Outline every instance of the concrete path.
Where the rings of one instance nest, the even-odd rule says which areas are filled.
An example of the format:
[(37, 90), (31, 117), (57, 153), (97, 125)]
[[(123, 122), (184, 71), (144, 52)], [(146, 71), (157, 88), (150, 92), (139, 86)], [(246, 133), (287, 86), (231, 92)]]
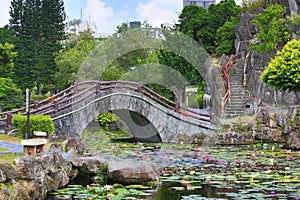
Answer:
[(0, 146), (1, 148), (5, 148), (8, 149), (8, 152), (18, 153), (22, 153), (23, 151), (23, 146), (21, 144), (17, 144), (9, 142), (6, 142), (0, 141)]

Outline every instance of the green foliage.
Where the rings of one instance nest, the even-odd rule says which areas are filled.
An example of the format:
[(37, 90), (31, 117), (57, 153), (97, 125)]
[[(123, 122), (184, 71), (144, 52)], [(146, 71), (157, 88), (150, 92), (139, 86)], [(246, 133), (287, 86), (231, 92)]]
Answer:
[(98, 179), (97, 182), (98, 184), (102, 185), (106, 185), (108, 182), (108, 175), (107, 173), (108, 167), (107, 163), (105, 163), (102, 168), (100, 173), (97, 174)]
[[(33, 138), (33, 132), (36, 131), (42, 131), (47, 133), (47, 137), (48, 136), (54, 133), (54, 124), (51, 117), (50, 116), (38, 115), (33, 115), (31, 116), (30, 117), (30, 135), (29, 133), (30, 138)], [(20, 115), (17, 115), (13, 116), (13, 125), (18, 131), (19, 136), (25, 138), (25, 136), (27, 132), (27, 116)]]
[(267, 0), (242, 0), (242, 12), (246, 12), (255, 13), (255, 11), (259, 8), (266, 8), (266, 1), (269, 1)]
[(235, 49), (234, 45), (235, 41), (235, 35), (234, 30), (236, 26), (239, 21), (240, 17), (237, 18), (233, 17), (232, 17), (230, 21), (225, 22), (224, 25), (219, 28), (218, 29), (216, 33), (216, 40), (219, 45), (216, 48), (216, 53), (219, 57), (220, 56), (224, 54), (229, 56), (230, 55), (235, 54)]
[(15, 44), (17, 39), (15, 35), (15, 31), (12, 29), (7, 25), (5, 26), (0, 28), (0, 43), (4, 44), (7, 43), (11, 44)]
[(256, 15), (256, 19), (250, 22), (259, 26), (259, 31), (256, 36), (258, 40), (258, 44), (252, 44), (251, 49), (259, 51), (261, 53), (265, 51), (266, 52), (275, 54), (275, 52), (281, 49), (286, 43), (290, 38), (290, 34), (288, 28), (287, 20), (285, 17), (286, 9), (282, 6), (278, 4), (274, 4), (276, 5), (271, 5), (261, 13)]
[(23, 101), (24, 97), (22, 95), (22, 91), (13, 83), (11, 79), (7, 78), (0, 78), (0, 111), (2, 106), (3, 110), (11, 110), (11, 109), (20, 107), (23, 105)]
[[(233, 28), (234, 24), (227, 24), (223, 29), (219, 31), (218, 35), (219, 35), (217, 40), (217, 30), (221, 27), (227, 22), (231, 21), (231, 17), (239, 18), (241, 10), (241, 7), (237, 5), (234, 0), (224, 0), (217, 4), (211, 4), (208, 9), (208, 10), (202, 7), (193, 5), (186, 6), (179, 17), (180, 21), (179, 27), (179, 31), (191, 37), (197, 41), (205, 48), (208, 53), (215, 53), (217, 46), (222, 45), (218, 51), (220, 55), (221, 52), (225, 52), (224, 48), (231, 49), (228, 51), (233, 51), (231, 45), (233, 41), (234, 30)], [(228, 31), (228, 26), (230, 25), (230, 33), (226, 32), (230, 35), (225, 36), (225, 32), (223, 31)], [(229, 36), (230, 40), (229, 45), (227, 41)], [(227, 44), (222, 44), (223, 42), (227, 42)]]
[[(72, 45), (66, 45), (70, 47), (71, 48), (66, 48), (59, 53), (61, 54), (57, 55), (57, 56), (55, 60), (57, 65), (58, 71), (55, 78), (56, 79), (56, 83), (59, 90), (62, 90), (70, 86), (75, 82), (77, 77), (77, 73), (83, 61), (88, 57), (91, 52), (96, 46), (97, 44), (90, 30), (86, 30), (88, 31), (81, 32), (79, 38), (70, 37), (70, 39), (69, 43), (74, 44), (72, 43), (76, 43), (76, 44), (73, 48)], [(75, 41), (78, 39), (77, 43)]]
[(6, 78), (11, 77), (12, 77), (12, 73), (14, 64), (13, 60), (17, 55), (17, 53), (13, 51), (15, 45), (7, 43), (3, 44), (0, 43), (0, 77)]
[(278, 52), (277, 56), (273, 59), (270, 62), (267, 69), (262, 72), (261, 78), (266, 84), (273, 87), (277, 89), (293, 91), (300, 91), (300, 40), (292, 40), (283, 47), (282, 51)]
[(56, 71), (56, 65), (54, 59), (56, 54), (63, 47), (61, 42), (64, 38), (64, 21), (66, 16), (64, 11), (63, 0), (12, 0), (10, 9), (10, 26), (12, 30), (14, 30), (18, 41), (15, 44), (18, 55), (17, 59), (15, 60), (14, 81), (17, 84), (23, 89), (37, 87), (37, 91), (39, 94), (48, 92), (50, 90), (54, 91), (54, 75)]
[(184, 8), (180, 16), (179, 15), (180, 22), (179, 27), (179, 31), (191, 37), (200, 43), (209, 53), (213, 53), (214, 39), (214, 35), (216, 31), (216, 27), (218, 22), (214, 15), (210, 13), (204, 8), (200, 6), (190, 5)]
[(110, 112), (105, 112), (97, 116), (96, 121), (100, 124), (101, 128), (102, 128), (106, 131), (110, 130), (109, 129), (109, 124), (116, 121), (115, 116)]

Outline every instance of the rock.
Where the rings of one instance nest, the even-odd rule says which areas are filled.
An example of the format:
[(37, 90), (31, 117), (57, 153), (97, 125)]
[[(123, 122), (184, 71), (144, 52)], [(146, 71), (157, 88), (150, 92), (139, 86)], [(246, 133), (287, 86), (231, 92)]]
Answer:
[(75, 153), (81, 155), (83, 155), (84, 154), (86, 149), (84, 143), (77, 139), (78, 138), (72, 137), (68, 139), (65, 147), (65, 151), (69, 153)]
[(260, 99), (256, 97), (251, 97), (246, 103), (248, 109), (246, 110), (250, 110), (247, 112), (252, 115), (256, 114), (257, 113), (259, 109), (259, 105), (261, 104), (261, 99)]
[(33, 180), (37, 179), (37, 176), (41, 178), (45, 176), (45, 173), (43, 172), (43, 168), (41, 164), (33, 157), (29, 156), (21, 156), (23, 157), (18, 157), (15, 159), (16, 171), (16, 177), (17, 179), (28, 180)]
[(258, 133), (255, 135), (255, 139), (261, 141), (265, 142), (269, 142), (269, 137), (266, 135), (262, 133)]
[(262, 124), (267, 124), (269, 118), (269, 114), (267, 110), (263, 109), (257, 114), (256, 119), (257, 121)]
[(269, 118), (269, 120), (267, 124), (270, 128), (277, 128), (277, 123), (275, 119), (271, 118)]
[(0, 199), (3, 200), (8, 200), (12, 199), (11, 196), (10, 192), (8, 188), (3, 188), (1, 189), (0, 190)]
[(52, 183), (48, 189), (48, 190), (52, 191), (65, 186), (69, 183), (69, 175), (68, 175), (71, 171), (72, 170), (72, 166), (70, 162), (66, 162), (61, 154), (57, 152), (54, 152), (49, 154), (45, 154), (40, 158), (37, 157), (42, 165), (44, 170), (47, 174), (48, 182)]
[(287, 120), (286, 119), (286, 115), (285, 114), (275, 113), (275, 118), (277, 122), (277, 125), (283, 128), (284, 127)]
[(294, 118), (296, 115), (296, 106), (289, 106), (288, 111), (288, 115), (289, 115), (291, 119), (295, 119)]
[(0, 183), (2, 183), (12, 180), (15, 176), (15, 169), (8, 163), (0, 163)]
[(37, 180), (29, 180), (31, 181), (25, 180), (18, 180), (13, 184), (14, 196), (14, 200), (29, 200), (33, 199), (34, 200), (45, 199), (45, 198), (47, 194), (46, 186), (44, 182), (40, 182)]
[(57, 152), (62, 154), (63, 152), (63, 148), (61, 144), (51, 144), (49, 151), (50, 153)]
[(299, 150), (300, 148), (300, 133), (298, 132), (291, 132), (288, 137), (287, 145), (289, 149), (294, 149)]
[(96, 174), (100, 172), (101, 172), (102, 169), (105, 164), (107, 164), (107, 160), (100, 156), (94, 156), (92, 157), (81, 157), (81, 158), (83, 162), (82, 166), (86, 168), (89, 172), (90, 173), (92, 173)]
[(75, 156), (71, 156), (67, 158), (66, 161), (70, 162), (74, 167), (81, 167), (83, 164), (83, 160), (79, 157)]
[(146, 182), (153, 181), (158, 181), (159, 173), (159, 171), (153, 162), (136, 162), (127, 160), (119, 161), (112, 160), (108, 162), (108, 177), (109, 181), (126, 185), (133, 184), (142, 184)]

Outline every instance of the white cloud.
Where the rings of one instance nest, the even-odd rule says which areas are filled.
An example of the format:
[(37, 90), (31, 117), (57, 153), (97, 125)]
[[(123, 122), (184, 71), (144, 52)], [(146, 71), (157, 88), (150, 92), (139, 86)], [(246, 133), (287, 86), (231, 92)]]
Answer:
[(121, 16), (121, 15), (125, 13), (115, 13), (113, 7), (109, 6), (104, 2), (97, 0), (88, 0), (87, 3), (86, 7), (84, 9), (84, 13), (88, 20), (92, 22), (95, 22), (97, 27), (97, 32), (104, 33), (111, 33), (115, 32), (116, 28), (116, 26), (120, 24), (124, 21)]
[(162, 0), (164, 1), (158, 0), (153, 0), (147, 3), (139, 3), (136, 8), (136, 11), (140, 20), (147, 20), (148, 23), (153, 26), (158, 27), (163, 23), (171, 23), (178, 19), (178, 12), (180, 12), (182, 8), (182, 1), (178, 0)]
[(9, 13), (11, 0), (1, 0), (0, 13), (1, 13), (0, 22), (0, 27), (4, 27), (5, 25), (9, 24), (9, 21), (10, 17)]

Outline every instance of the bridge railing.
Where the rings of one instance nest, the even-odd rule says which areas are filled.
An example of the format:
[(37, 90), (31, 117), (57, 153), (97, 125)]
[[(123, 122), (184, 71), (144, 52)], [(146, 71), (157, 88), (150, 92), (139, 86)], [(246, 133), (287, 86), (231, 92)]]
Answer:
[[(211, 114), (204, 112), (197, 112), (189, 108), (184, 107), (160, 95), (144, 85), (140, 83), (127, 81), (103, 81), (92, 80), (76, 83), (68, 88), (44, 100), (34, 103), (30, 105), (30, 114), (38, 114), (51, 115), (52, 117), (60, 115), (71, 111), (72, 110), (77, 109), (92, 100), (95, 95), (101, 95), (116, 92), (122, 90), (135, 92), (141, 95), (144, 95), (166, 108), (174, 111), (180, 114), (200, 120), (208, 122), (212, 122), (212, 118)], [(11, 126), (13, 114), (25, 114), (26, 107), (25, 107), (8, 112), (4, 112), (0, 113), (0, 123), (6, 122), (7, 126)]]

